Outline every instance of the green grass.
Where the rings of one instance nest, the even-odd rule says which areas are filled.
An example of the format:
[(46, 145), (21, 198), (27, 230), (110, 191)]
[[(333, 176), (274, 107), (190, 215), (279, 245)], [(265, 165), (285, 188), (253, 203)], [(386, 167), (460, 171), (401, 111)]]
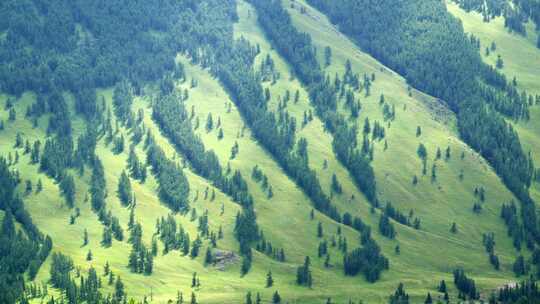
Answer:
[[(36, 183), (40, 177), (45, 190), (24, 197), (26, 206), (40, 230), (53, 237), (54, 251), (68, 254), (83, 271), (92, 266), (102, 273), (103, 266), (108, 260), (114, 273), (120, 275), (130, 296), (140, 299), (153, 293), (153, 303), (163, 303), (174, 298), (180, 289), (189, 300), (192, 272), (200, 273), (202, 287), (195, 291), (200, 303), (241, 303), (247, 291), (260, 292), (267, 303), (275, 289), (288, 301), (294, 303), (323, 303), (329, 296), (337, 303), (361, 299), (369, 303), (386, 303), (388, 295), (403, 281), (415, 303), (423, 300), (428, 291), (437, 297), (436, 284), (442, 279), (447, 280), (453, 298), (457, 295), (450, 272), (457, 266), (463, 266), (485, 292), (515, 279), (510, 267), (516, 255), (499, 214), (501, 204), (513, 198), (487, 163), (460, 140), (457, 134), (454, 116), (435, 99), (415, 90), (410, 98), (405, 80), (363, 52), (331, 26), (325, 17), (309, 6), (305, 15), (284, 0), (297, 28), (311, 35), (322, 61), (322, 51), (327, 45), (332, 47), (332, 64), (325, 69), (331, 75), (344, 73), (345, 60), (350, 59), (355, 73), (377, 74), (370, 97), (359, 96), (363, 107), (359, 119), (349, 121), (362, 126), (365, 117), (382, 122), (382, 108), (377, 103), (382, 92), (387, 101), (396, 106), (396, 120), (387, 126), (388, 150), (383, 151), (383, 141), (376, 144), (374, 165), (380, 199), (384, 202), (390, 201), (405, 213), (412, 209), (422, 221), (422, 229), (418, 231), (395, 223), (398, 234), (396, 240), (388, 240), (377, 233), (379, 211), (372, 215), (368, 202), (352, 181), (347, 171), (336, 159), (331, 146), (332, 136), (324, 130), (322, 122), (317, 117), (295, 135), (308, 139), (309, 166), (317, 172), (324, 191), (330, 196), (330, 178), (335, 172), (345, 193), (332, 196), (332, 201), (339, 209), (359, 216), (372, 227), (373, 234), (390, 261), (390, 270), (383, 273), (382, 279), (374, 284), (367, 283), (362, 277), (344, 277), (342, 270), (342, 256), (335, 247), (330, 249), (333, 267), (326, 270), (317, 255), (316, 225), (322, 221), (326, 239), (336, 234), (337, 223), (317, 212), (313, 221), (308, 217), (312, 207), (309, 199), (282, 170), (277, 163), (253, 137), (237, 109), (219, 82), (206, 71), (180, 55), (177, 59), (185, 65), (188, 81), (176, 84), (179, 89), (189, 88), (188, 112), (193, 105), (201, 126), (196, 130), (207, 148), (215, 151), (223, 167), (230, 163), (231, 168), (242, 173), (254, 198), (258, 224), (273, 245), (285, 249), (287, 262), (280, 263), (254, 251), (253, 269), (244, 278), (240, 277), (239, 262), (221, 271), (203, 265), (203, 255), (193, 260), (174, 252), (154, 258), (154, 273), (150, 276), (132, 274), (126, 266), (131, 246), (126, 242), (113, 241), (112, 248), (103, 248), (99, 245), (103, 228), (85, 199), (90, 179), (90, 169), (82, 177), (73, 171), (77, 190), (76, 205), (82, 212), (75, 225), (69, 225), (69, 217), (74, 211), (67, 208), (54, 181), (40, 172), (37, 165), (29, 165), (28, 157), (19, 150), (20, 162), (15, 165), (22, 177)], [(263, 83), (271, 92), (270, 110), (276, 111), (279, 97), (288, 89), (293, 95), (298, 88), (301, 98), (296, 105), (291, 99), (286, 110), (301, 124), (303, 111), (312, 110), (307, 93), (299, 81), (293, 78), (288, 64), (272, 47), (257, 24), (255, 10), (242, 0), (238, 4), (239, 21), (235, 26), (235, 37), (244, 37), (261, 48), (257, 64), (269, 53), (281, 77), (275, 84)], [(186, 168), (185, 172), (191, 187), (190, 200), (199, 215), (208, 209), (211, 231), (223, 225), (225, 238), (218, 243), (218, 248), (236, 251), (238, 246), (233, 234), (234, 218), (240, 207), (216, 188), (216, 201), (202, 200), (202, 192), (212, 185)], [(119, 130), (126, 139), (126, 151), (116, 156), (102, 138), (95, 149), (105, 168), (108, 195), (106, 204), (123, 225), (126, 238), (129, 210), (121, 206), (116, 194), (118, 179), (126, 164), (130, 132), (121, 126)], [(15, 134), (20, 131), (25, 139), (44, 141), (48, 117), (42, 117), (36, 129), (24, 117), (25, 109), (36, 97), (28, 92), (16, 101), (17, 121), (8, 123), (6, 111), (0, 110), (0, 117), (5, 123), (5, 130), (0, 132), (0, 154), (14, 153)], [(132, 186), (137, 200), (136, 217), (143, 227), (143, 240), (149, 246), (155, 229), (156, 219), (171, 212), (157, 198), (157, 181), (150, 173), (144, 185), (132, 180)], [(144, 111), (143, 127), (150, 130), (168, 158), (181, 163), (182, 156), (159, 130), (151, 118), (152, 89), (148, 87), (147, 94), (134, 100), (132, 111)], [(452, 157), (449, 161), (438, 160), (438, 181), (432, 184), (429, 176), (422, 176), (416, 149), (421, 142), (427, 146), (429, 154), (428, 171), (433, 162), (436, 148), (451, 147)], [(534, 90), (534, 64), (526, 70), (507, 53), (512, 44), (502, 41), (497, 43), (506, 65), (505, 70), (517, 74), (519, 83)], [(295, 270), (307, 254), (313, 258), (314, 287), (310, 289), (295, 286)], [(495, 232), (497, 253), (501, 261), (502, 271), (493, 271), (482, 244), (482, 233)], [(535, 147), (539, 125), (532, 118), (530, 123), (516, 125), (526, 147)], [(251, 170), (256, 164), (268, 177), (275, 196), (269, 200), (261, 185), (251, 179)], [(472, 213), (473, 188), (481, 185), (488, 191), (481, 215)], [(217, 128), (208, 133), (204, 127), (209, 112), (213, 115), (215, 125), (219, 117), (225, 137), (219, 141)], [(188, 215), (175, 217), (195, 238), (197, 222), (191, 222)], [(343, 226), (349, 249), (359, 245), (357, 232)], [(74, 135), (81, 134), (87, 125), (80, 117), (73, 115)], [(98, 93), (112, 109), (112, 89), (100, 89)], [(276, 286), (264, 289), (267, 270), (272, 270)], [(48, 281), (48, 260), (35, 281)], [(90, 243), (87, 247), (81, 247), (84, 228), (88, 230)], [(240, 146), (236, 159), (230, 160), (231, 149), (236, 141)], [(459, 233), (455, 235), (448, 231), (453, 220), (458, 224)], [(141, 160), (146, 158), (140, 143), (135, 150)], [(411, 184), (415, 173), (421, 179), (417, 187)], [(95, 258), (89, 263), (85, 258), (90, 248)], [(197, 79), (198, 87), (188, 88), (191, 78)], [(424, 132), (418, 139), (415, 135), (417, 125)], [(397, 243), (402, 248), (399, 256), (393, 252)], [(65, 94), (73, 111), (73, 98)], [(224, 215), (220, 216), (221, 203), (226, 207)], [(462, 169), (465, 174), (462, 182), (458, 177)], [(0, 106), (8, 96), (0, 95)], [(113, 290), (105, 284), (104, 293)], [(199, 201), (193, 201), (198, 190)], [(529, 129), (530, 141), (524, 134)], [(322, 168), (326, 159), (329, 168)], [(341, 105), (338, 111), (346, 112)]]

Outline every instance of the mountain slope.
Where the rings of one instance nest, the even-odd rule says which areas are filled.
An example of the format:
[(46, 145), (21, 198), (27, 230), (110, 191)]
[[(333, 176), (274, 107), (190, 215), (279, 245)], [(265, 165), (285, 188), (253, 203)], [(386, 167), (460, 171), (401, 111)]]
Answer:
[[(438, 290), (439, 281), (445, 280), (452, 303), (459, 299), (452, 272), (461, 267), (474, 281), (483, 301), (498, 287), (527, 277), (516, 277), (514, 263), (521, 254), (533, 269), (524, 240), (519, 252), (501, 215), (502, 205), (517, 200), (486, 159), (461, 140), (458, 117), (440, 100), (408, 85), (406, 78), (377, 61), (336, 28), (324, 14), (303, 0), (197, 1), (179, 1), (164, 15), (162, 9), (149, 9), (146, 17), (128, 14), (117, 20), (124, 26), (141, 18), (133, 40), (125, 48), (139, 50), (133, 59), (118, 54), (121, 79), (99, 82), (100, 73), (90, 69), (92, 56), (73, 73), (93, 76), (87, 87), (56, 87), (62, 98), (42, 89), (46, 72), (55, 84), (63, 79), (52, 60), (40, 66), (47, 71), (20, 95), (0, 94), (0, 122), (0, 155), (8, 160), (9, 167), (22, 178), (17, 190), (38, 229), (53, 239), (53, 251), (32, 281), (27, 272), (27, 288), (21, 299), (36, 303), (60, 298), (77, 303), (92, 301), (82, 295), (73, 301), (71, 290), (50, 279), (59, 252), (73, 260), (74, 268), (67, 272), (75, 287), (90, 283), (94, 269), (99, 279), (100, 302), (122, 303), (118, 290), (122, 281), (126, 301), (164, 303), (196, 302), (201, 303), (246, 303), (260, 295), (263, 303), (270, 303), (278, 292), (284, 303), (359, 303), (385, 303), (401, 282), (413, 303), (424, 302), (427, 294), (442, 301), (444, 294)], [(516, 74), (519, 88), (540, 94), (536, 61), (527, 65), (523, 58), (535, 58), (540, 52), (526, 39), (505, 33), (498, 19), (483, 25), (477, 16), (449, 4), (449, 11), (463, 20), (466, 31), (474, 33), (484, 45), (496, 40), (498, 51), (483, 60), (491, 65), (499, 51), (506, 63), (503, 71), (509, 78)], [(285, 29), (311, 37), (295, 44), (295, 50), (314, 50), (314, 62), (323, 77), (317, 81), (334, 90), (335, 114), (344, 118), (341, 126), (353, 131), (350, 140), (358, 143), (341, 142), (313, 93), (314, 83), (307, 83), (298, 69), (300, 65), (268, 28), (269, 8), (291, 15)], [(53, 105), (64, 104), (73, 145), (69, 163), (55, 176), (42, 166), (43, 158), (64, 155), (45, 153), (46, 147), (60, 137), (63, 131), (54, 128), (58, 114)], [(369, 247), (377, 247), (376, 257), (388, 259), (389, 269), (366, 268), (355, 275), (345, 275), (346, 258)], [(98, 32), (104, 24), (94, 24), (89, 19), (76, 26), (81, 41), (72, 54), (69, 48), (55, 58), (63, 69), (77, 52), (93, 49), (92, 39), (102, 39)], [(530, 120), (512, 121), (526, 150), (531, 151), (538, 164), (538, 106), (530, 106)], [(369, 193), (351, 163), (338, 158), (340, 143), (362, 153), (362, 160), (373, 169), (376, 193)], [(309, 255), (311, 284), (298, 284), (298, 271)], [(493, 267), (486, 246), (492, 239), (500, 270)], [(130, 202), (123, 201), (121, 191), (126, 189), (123, 171), (128, 174)], [(102, 189), (95, 189), (98, 172), (101, 163), (103, 170)], [(34, 142), (40, 141), (38, 162), (32, 162)], [(69, 198), (66, 181), (73, 177), (73, 203)], [(532, 199), (539, 200), (540, 188), (536, 183), (531, 190)], [(103, 208), (98, 210), (94, 203), (103, 189)], [(36, 287), (48, 286), (47, 294), (36, 294)], [(159, 52), (153, 68), (148, 53)], [(42, 114), (33, 113), (43, 102), (47, 104)], [(243, 221), (251, 221), (250, 231), (243, 231)], [(424, 146), (428, 153), (423, 160), (418, 146)], [(182, 21), (166, 17), (181, 12)], [(121, 35), (111, 27), (106, 37)], [(274, 283), (267, 287), (269, 271)], [(78, 2), (64, 12), (80, 7)], [(515, 56), (513, 46), (522, 46)], [(255, 238), (243, 245), (246, 236)], [(288, 151), (274, 151), (284, 145)], [(0, 31), (9, 27), (0, 22)], [(39, 39), (30, 48), (39, 48)], [(137, 68), (129, 66), (138, 59)], [(107, 266), (115, 277), (107, 275)]]

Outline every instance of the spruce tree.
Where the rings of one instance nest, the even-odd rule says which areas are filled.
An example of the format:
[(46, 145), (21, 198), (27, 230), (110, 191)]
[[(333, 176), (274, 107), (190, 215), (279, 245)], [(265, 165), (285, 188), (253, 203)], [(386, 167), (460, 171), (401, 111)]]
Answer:
[(246, 297), (245, 304), (253, 304), (252, 299), (252, 295), (250, 291), (248, 291), (246, 295)]
[(272, 303), (275, 304), (281, 304), (281, 297), (278, 292), (277, 290), (276, 290), (272, 297)]
[(122, 171), (119, 181), (117, 192), (118, 197), (123, 206), (127, 206), (132, 203), (133, 197), (132, 193), (132, 189), (129, 177), (128, 176), (125, 171)]
[(428, 292), (427, 296), (424, 302), (426, 304), (432, 304), (433, 302), (432, 298), (430, 293)]
[(272, 287), (274, 282), (272, 275), (272, 273), (270, 270), (267, 274), (266, 283), (266, 288)]
[(120, 302), (121, 302), (125, 295), (124, 286), (123, 282), (122, 282), (120, 277), (118, 276), (116, 280), (114, 295), (116, 300)]

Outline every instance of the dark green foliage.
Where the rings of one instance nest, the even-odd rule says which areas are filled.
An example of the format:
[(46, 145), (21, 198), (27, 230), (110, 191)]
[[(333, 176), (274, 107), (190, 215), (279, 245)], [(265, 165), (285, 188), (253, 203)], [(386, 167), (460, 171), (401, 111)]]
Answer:
[(368, 282), (374, 282), (378, 280), (382, 271), (389, 268), (389, 261), (383, 255), (378, 245), (371, 239), (362, 234), (362, 241), (363, 247), (355, 249), (344, 256), (344, 269), (345, 275), (351, 276), (355, 276), (359, 273), (363, 273)]
[(495, 253), (495, 238), (493, 233), (486, 233), (488, 234), (483, 234), (483, 244), (485, 247), (487, 253), (488, 253), (490, 262), (493, 266), (495, 270), (499, 270), (500, 266), (500, 263), (498, 257)]
[(93, 169), (91, 179), (91, 184), (90, 188), (92, 209), (97, 212), (101, 211), (105, 206), (105, 191), (106, 187), (104, 173), (104, 169), (102, 164), (98, 157), (94, 161)]
[(241, 275), (243, 276), (247, 274), (251, 268), (252, 262), (252, 253), (251, 248), (246, 248), (248, 249), (243, 249), (243, 255), (241, 269)]
[(334, 173), (332, 176), (332, 182), (331, 187), (332, 191), (338, 194), (341, 194), (342, 192), (342, 187), (337, 178), (336, 174)]
[(513, 237), (513, 245), (517, 250), (521, 250), (521, 245), (526, 237), (528, 241), (528, 235), (524, 234), (523, 227), (518, 218), (517, 208), (514, 201), (511, 201), (510, 203), (502, 205), (501, 216), (505, 223), (507, 227), (507, 231), (509, 236)]
[(459, 292), (464, 296), (462, 297), (467, 297), (472, 300), (475, 300), (479, 298), (479, 294), (477, 291), (476, 286), (474, 280), (467, 277), (462, 269), (457, 269), (453, 271), (454, 279), (454, 283)]
[(163, 218), (159, 219), (156, 225), (156, 234), (162, 242), (164, 247), (163, 250), (163, 254), (167, 254), (170, 250), (180, 250), (186, 256), (189, 252), (191, 244), (189, 233), (181, 226), (183, 225), (178, 224), (173, 216), (169, 215), (167, 218)]
[(379, 230), (382, 235), (386, 237), (391, 239), (395, 238), (396, 232), (394, 228), (392, 223), (390, 221), (389, 217), (383, 214), (380, 218), (379, 223)]
[(158, 194), (161, 200), (164, 203), (175, 212), (187, 212), (189, 209), (188, 194), (189, 196), (189, 184), (183, 172), (183, 169), (175, 163), (166, 158), (166, 157), (161, 149), (155, 145), (153, 145), (147, 149), (147, 161), (152, 167), (153, 174), (156, 174), (159, 184)]
[(131, 115), (131, 107), (133, 100), (132, 89), (129, 83), (125, 79), (117, 84), (114, 90), (113, 95), (113, 99), (114, 111), (116, 116), (120, 122), (125, 123)]
[(297, 284), (302, 286), (311, 287), (313, 283), (310, 267), (311, 264), (309, 256), (305, 256), (305, 260), (303, 265), (297, 268), (297, 272), (296, 281)]
[(281, 262), (285, 262), (286, 258), (285, 253), (283, 248), (279, 248), (274, 246), (273, 245), (270, 241), (266, 240), (266, 239), (264, 234), (262, 230), (260, 233), (260, 239), (257, 243), (255, 247), (256, 250), (262, 253), (263, 253), (277, 261)]
[(128, 161), (128, 167), (130, 174), (131, 177), (140, 181), (143, 183), (145, 182), (147, 175), (146, 167), (145, 164), (140, 161), (136, 153), (135, 152), (133, 147), (132, 147), (129, 154)]
[(278, 292), (277, 290), (276, 290), (272, 297), (272, 303), (275, 304), (280, 304), (281, 302), (281, 297)]
[(132, 192), (131, 183), (125, 171), (122, 171), (119, 181), (117, 192), (117, 195), (122, 205), (127, 206), (131, 204), (133, 200), (133, 196)]
[(536, 303), (540, 301), (540, 291), (538, 288), (538, 284), (534, 279), (529, 279), (520, 283), (515, 286), (509, 284), (499, 289), (497, 294), (496, 299), (502, 303), (507, 303), (511, 304), (518, 303)]
[(528, 272), (527, 265), (526, 265), (524, 257), (521, 255), (519, 255), (516, 259), (512, 267), (515, 274), (518, 277), (527, 273)]
[(405, 291), (403, 283), (400, 283), (394, 294), (391, 295), (389, 299), (389, 304), (409, 304), (409, 296)]
[(61, 192), (64, 197), (69, 208), (73, 208), (74, 207), (75, 195), (75, 185), (74, 180), (72, 176), (68, 174), (66, 174), (62, 179), (59, 185)]
[(267, 274), (266, 281), (266, 288), (272, 287), (274, 283), (273, 276), (272, 278), (272, 273), (270, 270)]
[[(40, 3), (32, 1), (10, 1), (2, 3), (2, 29), (10, 39), (3, 39), (1, 46), (0, 85), (9, 93), (18, 95), (27, 90), (46, 91), (54, 87), (64, 90), (79, 91), (85, 88), (106, 87), (111, 86), (124, 77), (130, 77), (136, 91), (140, 82), (160, 79), (165, 72), (172, 72), (178, 78), (182, 74), (173, 60), (178, 50), (194, 49), (198, 47), (204, 34), (205, 41), (215, 41), (228, 34), (221, 28), (222, 12), (227, 17), (232, 14), (230, 2), (209, 0), (204, 2), (132, 3), (90, 3), (83, 1), (64, 1)], [(189, 29), (200, 26), (206, 28), (204, 32), (193, 32), (188, 36)], [(149, 31), (160, 34), (155, 36), (148, 35)], [(203, 10), (209, 5), (214, 8)], [(189, 13), (185, 5), (190, 7)]]

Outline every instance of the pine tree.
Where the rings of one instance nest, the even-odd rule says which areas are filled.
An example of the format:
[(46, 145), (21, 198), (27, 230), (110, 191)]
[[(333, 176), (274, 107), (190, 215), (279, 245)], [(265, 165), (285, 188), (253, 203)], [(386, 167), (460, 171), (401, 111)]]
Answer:
[(442, 280), (439, 285), (438, 290), (438, 291), (442, 293), (446, 293), (447, 291), (447, 289), (445, 281), (446, 280)]
[(194, 292), (192, 292), (191, 297), (190, 304), (197, 304), (196, 296)]
[(110, 247), (112, 244), (112, 232), (110, 228), (108, 227), (104, 227), (103, 230), (101, 245), (104, 247)]
[(210, 112), (207, 117), (206, 126), (206, 131), (208, 132), (212, 131), (214, 127), (212, 114)]
[(40, 193), (43, 189), (43, 185), (41, 179), (38, 179), (38, 181), (36, 187), (36, 193)]
[(131, 185), (130, 180), (125, 171), (122, 171), (119, 181), (117, 192), (117, 195), (122, 205), (126, 206), (132, 203), (133, 198), (132, 193), (132, 189)]
[(213, 263), (213, 258), (212, 254), (211, 249), (209, 246), (206, 251), (205, 258), (205, 262), (204, 260), (205, 265), (209, 265), (209, 264)]
[(424, 302), (426, 304), (432, 304), (433, 302), (432, 298), (430, 293), (428, 292), (427, 296)]
[(304, 264), (297, 269), (297, 284), (309, 287), (313, 286), (312, 285), (312, 276), (310, 268), (310, 260), (309, 256), (306, 256), (305, 259)]
[(263, 303), (262, 302), (262, 299), (259, 292), (257, 292), (256, 298), (256, 302), (254, 303), (259, 304)]
[(87, 254), (86, 259), (87, 261), (91, 261), (93, 258), (91, 250), (89, 250)]
[(318, 238), (322, 238), (323, 236), (323, 227), (321, 222), (319, 222), (317, 226), (317, 236)]
[(88, 233), (86, 227), (83, 232), (83, 247), (87, 245), (88, 243)]
[(499, 69), (503, 69), (504, 67), (504, 62), (501, 56), (502, 55), (498, 55), (496, 63), (496, 68)]
[(272, 303), (275, 304), (280, 304), (281, 302), (281, 297), (278, 292), (279, 291), (275, 291), (275, 292), (272, 297)]
[(266, 288), (272, 287), (274, 282), (272, 275), (272, 273), (270, 270), (267, 274), (266, 283)]
[(104, 266), (104, 276), (110, 275), (109, 274), (110, 270), (110, 266), (107, 260)]
[(457, 225), (454, 221), (451, 226), (450, 231), (451, 233), (456, 234), (458, 232)]
[(250, 291), (248, 291), (246, 295), (246, 297), (245, 304), (253, 304), (252, 300), (252, 296)]
[(324, 265), (325, 268), (329, 268), (331, 266), (330, 263), (330, 255), (331, 254), (327, 253), (325, 258)]
[(114, 295), (116, 300), (120, 302), (121, 302), (125, 295), (124, 286), (123, 282), (122, 282), (120, 277), (118, 276), (116, 280)]

